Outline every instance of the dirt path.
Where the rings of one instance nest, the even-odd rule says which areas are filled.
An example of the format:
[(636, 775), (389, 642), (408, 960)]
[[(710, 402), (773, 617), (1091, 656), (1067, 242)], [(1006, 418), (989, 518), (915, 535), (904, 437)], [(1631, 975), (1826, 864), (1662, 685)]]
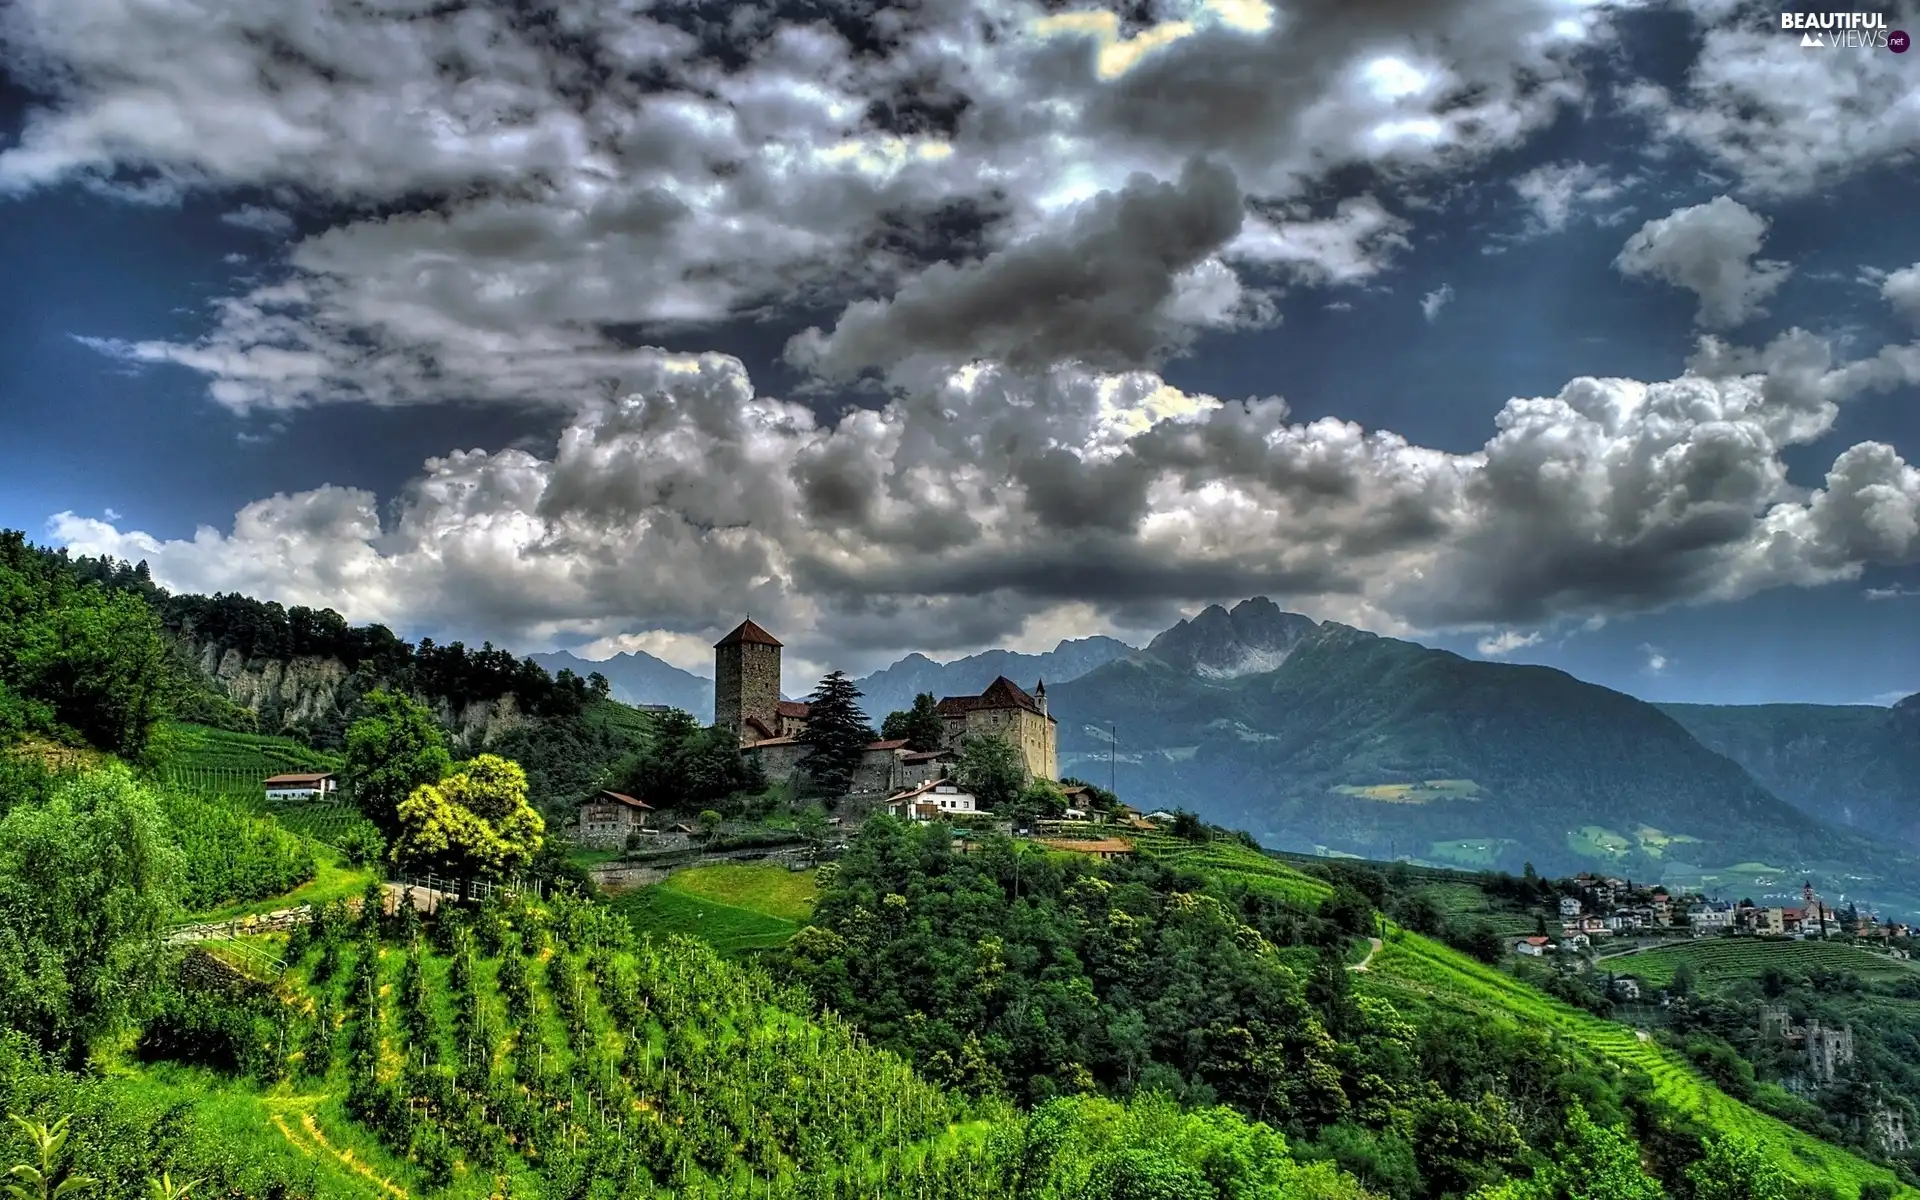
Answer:
[(1377, 937), (1369, 937), (1370, 948), (1367, 955), (1360, 963), (1349, 965), (1346, 969), (1353, 972), (1364, 972), (1368, 970), (1373, 960), (1383, 948), (1383, 940)]

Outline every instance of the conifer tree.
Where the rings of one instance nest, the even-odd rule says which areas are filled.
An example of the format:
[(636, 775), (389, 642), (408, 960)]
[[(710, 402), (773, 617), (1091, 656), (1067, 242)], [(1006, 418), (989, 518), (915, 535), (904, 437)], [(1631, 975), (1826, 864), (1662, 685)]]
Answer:
[(808, 699), (809, 709), (806, 725), (799, 739), (809, 748), (799, 766), (820, 792), (833, 796), (843, 795), (849, 788), (863, 748), (875, 738), (867, 717), (858, 702), (862, 694), (844, 673), (836, 670), (822, 679)]
[(916, 696), (910, 709), (893, 711), (884, 719), (881, 734), (887, 740), (906, 739), (910, 751), (925, 752), (941, 749), (945, 737), (945, 721), (937, 709), (937, 702), (933, 694), (922, 692)]

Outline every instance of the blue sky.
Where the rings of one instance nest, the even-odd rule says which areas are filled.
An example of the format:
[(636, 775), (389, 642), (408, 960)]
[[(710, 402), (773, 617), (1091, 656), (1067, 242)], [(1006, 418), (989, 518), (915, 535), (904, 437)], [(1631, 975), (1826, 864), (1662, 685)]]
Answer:
[(536, 648), (645, 649), (687, 666), (745, 609), (783, 633), (798, 677), (829, 663), (864, 671), (917, 648), (940, 657), (1105, 631), (1136, 642), (1204, 604), (1264, 593), (1290, 608), (1478, 655), (1549, 664), (1652, 699), (1877, 702), (1920, 689), (1920, 478), (1904, 460), (1920, 442), (1920, 231), (1907, 216), (1920, 181), (1920, 55), (1800, 47), (1771, 7), (1705, 0), (1689, 9), (1558, 1), (1363, 6), (1171, 0), (1122, 18), (1000, 0), (904, 13), (864, 0), (785, 11), (557, 5), (543, 24), (485, 7), (402, 24), (327, 0), (256, 8), (24, 0), (0, 18), (0, 369), (0, 523), (82, 551), (148, 559), (166, 584), (328, 605), (417, 634)]

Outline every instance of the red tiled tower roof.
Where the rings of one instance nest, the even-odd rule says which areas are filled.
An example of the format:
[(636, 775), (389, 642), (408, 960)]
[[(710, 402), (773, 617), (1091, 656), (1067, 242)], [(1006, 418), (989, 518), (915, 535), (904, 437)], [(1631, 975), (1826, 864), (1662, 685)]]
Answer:
[(748, 618), (719, 642), (715, 644), (716, 648), (745, 643), (779, 647), (783, 644), (761, 627)]

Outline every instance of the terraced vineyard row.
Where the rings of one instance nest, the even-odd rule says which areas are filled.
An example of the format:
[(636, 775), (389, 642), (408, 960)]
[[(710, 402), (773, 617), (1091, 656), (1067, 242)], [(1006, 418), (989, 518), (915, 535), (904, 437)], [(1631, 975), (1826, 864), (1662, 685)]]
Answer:
[(253, 784), (266, 775), (284, 771), (339, 770), (342, 759), (336, 754), (315, 750), (289, 737), (245, 733), (188, 723), (171, 723), (164, 728), (170, 769), (190, 771), (206, 770), (254, 775)]
[(682, 939), (632, 946), (623, 921), (608, 909), (560, 902), (550, 910), (504, 906), (431, 945), (422, 937), (383, 941), (338, 914), (321, 922), (317, 938), (295, 948), (284, 999), (273, 1018), (281, 1046), (298, 1047), (281, 1069), (348, 1096), (347, 1107), (416, 1178), (410, 1182), (439, 1196), (481, 1197), (518, 1178), (548, 1194), (845, 1200), (876, 1195), (936, 1198), (989, 1194), (986, 1123), (968, 1121), (954, 1102), (843, 1022), (803, 1020), (804, 1002), (783, 992), (765, 974), (730, 966), (705, 945)]
[(1204, 871), (1242, 883), (1250, 888), (1273, 892), (1296, 904), (1312, 908), (1332, 892), (1332, 887), (1326, 881), (1304, 873), (1236, 842), (1224, 841), (1193, 843), (1158, 832), (1128, 836), (1138, 852), (1169, 864)]
[(1920, 965), (1852, 945), (1829, 941), (1768, 941), (1750, 937), (1704, 938), (1604, 960), (1607, 967), (1619, 973), (1635, 975), (1656, 986), (1668, 983), (1682, 964), (1688, 964), (1703, 981), (1757, 977), (1771, 966), (1794, 972), (1822, 969), (1838, 972), (1851, 972), (1867, 978), (1903, 978), (1920, 972)]
[[(1364, 987), (1411, 993), (1418, 1000), (1474, 1008), (1549, 1029), (1606, 1059), (1641, 1070), (1651, 1077), (1662, 1098), (1679, 1109), (1693, 1114), (1713, 1128), (1739, 1131), (1755, 1139), (1792, 1177), (1808, 1182), (1829, 1182), (1857, 1188), (1867, 1181), (1897, 1182), (1892, 1173), (1809, 1136), (1724, 1094), (1673, 1055), (1629, 1028), (1555, 1001), (1514, 979), (1419, 935), (1396, 930), (1365, 976)], [(1896, 1193), (1904, 1197), (1920, 1196), (1910, 1188)]]

